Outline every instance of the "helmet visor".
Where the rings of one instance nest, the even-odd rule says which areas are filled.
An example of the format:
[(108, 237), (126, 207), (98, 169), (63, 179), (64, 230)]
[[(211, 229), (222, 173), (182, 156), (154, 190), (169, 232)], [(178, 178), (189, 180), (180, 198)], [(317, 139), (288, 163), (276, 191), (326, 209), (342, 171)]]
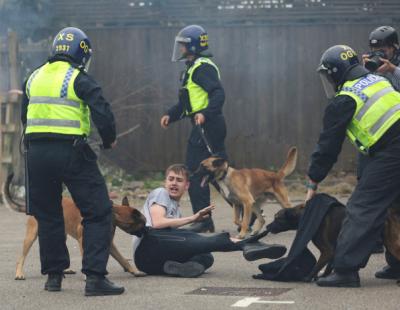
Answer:
[(89, 48), (87, 53), (84, 56), (81, 61), (80, 66), (85, 72), (88, 72), (89, 68), (91, 64), (92, 58), (92, 50), (93, 49)]
[(318, 68), (318, 72), (326, 95), (328, 99), (332, 99), (335, 96), (336, 92), (336, 86), (334, 82), (327, 72), (327, 68), (326, 68), (322, 65)]
[(191, 39), (178, 36), (175, 38), (171, 62), (184, 61), (187, 53), (186, 44), (191, 42)]
[(88, 72), (92, 61), (92, 57), (90, 57), (88, 61), (84, 64), (84, 71), (87, 72)]

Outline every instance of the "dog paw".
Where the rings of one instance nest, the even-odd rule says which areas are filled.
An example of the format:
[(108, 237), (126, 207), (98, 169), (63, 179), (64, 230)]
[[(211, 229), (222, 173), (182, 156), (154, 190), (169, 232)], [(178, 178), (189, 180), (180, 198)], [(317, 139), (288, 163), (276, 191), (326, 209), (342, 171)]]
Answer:
[(148, 275), (144, 272), (140, 271), (136, 271), (132, 273), (135, 277), (144, 277)]
[(63, 273), (64, 275), (69, 274), (75, 274), (77, 273), (73, 270), (71, 269), (67, 269), (63, 271)]
[(239, 234), (234, 237), (237, 239), (243, 239), (246, 237), (244, 236)]
[(124, 268), (124, 271), (127, 272), (128, 272), (136, 277), (144, 277), (148, 275), (146, 273), (134, 268), (129, 269), (129, 270)]
[(17, 275), (15, 276), (15, 280), (26, 280), (25, 276), (23, 274), (21, 275)]

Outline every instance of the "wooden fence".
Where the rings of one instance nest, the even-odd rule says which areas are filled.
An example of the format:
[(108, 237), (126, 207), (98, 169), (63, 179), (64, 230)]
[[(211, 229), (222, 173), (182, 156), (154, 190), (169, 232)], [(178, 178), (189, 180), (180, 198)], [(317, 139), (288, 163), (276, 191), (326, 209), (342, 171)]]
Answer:
[(176, 26), (191, 23), (196, 23), (221, 26), (238, 25), (304, 24), (348, 23), (368, 23), (372, 20), (381, 19), (400, 20), (398, 14), (400, 3), (396, 0), (257, 0), (136, 0), (71, 0), (67, 1), (61, 0), (53, 0), (52, 6), (56, 20), (60, 20), (79, 25), (86, 28), (101, 27), (161, 26)]
[[(307, 168), (309, 155), (312, 151), (320, 131), (322, 114), (327, 103), (316, 70), (322, 51), (334, 44), (349, 44), (361, 53), (367, 51), (368, 34), (377, 25), (315, 25), (285, 26), (225, 27), (208, 27), (211, 49), (215, 56), (214, 60), (220, 66), (223, 84), (226, 91), (226, 101), (224, 109), (228, 128), (226, 143), (231, 161), (240, 167), (277, 167), (281, 165), (290, 146), (295, 145), (300, 149), (298, 170), (303, 171)], [(173, 41), (178, 28), (152, 28), (145, 28), (90, 30), (90, 35), (94, 43), (94, 57), (91, 70), (104, 88), (105, 95), (112, 103), (118, 122), (119, 132), (139, 123), (142, 127), (132, 135), (122, 138), (117, 149), (108, 153), (111, 158), (128, 170), (161, 170), (171, 163), (184, 160), (186, 142), (190, 126), (187, 121), (172, 125), (166, 132), (159, 127), (159, 119), (167, 107), (176, 102), (179, 83), (179, 72), (184, 68), (183, 64), (170, 62)], [(337, 169), (348, 171), (354, 169), (355, 151), (346, 144)]]
[(22, 161), (23, 160), (20, 154), (20, 137), (21, 133), (20, 118), (21, 82), (20, 69), (21, 65), (19, 56), (18, 41), (17, 34), (12, 32), (4, 40), (0, 40), (0, 71), (1, 75), (0, 82), (0, 186), (2, 186), (5, 178), (9, 172), (14, 171), (16, 175), (16, 181), (21, 183), (23, 175), (22, 172), (23, 168)]
[[(304, 172), (307, 168), (309, 156), (313, 149), (321, 126), (321, 120), (327, 101), (315, 70), (323, 50), (335, 44), (348, 44), (361, 53), (368, 50), (368, 33), (379, 24), (288, 25), (229, 26), (209, 26), (205, 24), (210, 36), (210, 45), (215, 61), (221, 69), (222, 80), (226, 93), (225, 113), (228, 129), (226, 143), (231, 162), (240, 167), (274, 168), (281, 165), (290, 146), (294, 145), (299, 148), (299, 159), (298, 170)], [(117, 120), (118, 131), (122, 132), (138, 124), (139, 129), (120, 139), (115, 150), (103, 152), (107, 157), (129, 171), (160, 171), (171, 163), (184, 161), (186, 144), (190, 128), (189, 121), (179, 122), (166, 131), (160, 128), (159, 119), (166, 109), (177, 101), (180, 71), (184, 69), (183, 63), (170, 63), (173, 41), (179, 27), (155, 27), (144, 27), (88, 29), (93, 45), (94, 55), (90, 71), (103, 87), (105, 97), (110, 101)], [(32, 50), (29, 45), (22, 45), (20, 55), (26, 67), (33, 68), (46, 58), (47, 50), (36, 48)], [(355, 164), (355, 150), (346, 144), (336, 170), (352, 171)]]

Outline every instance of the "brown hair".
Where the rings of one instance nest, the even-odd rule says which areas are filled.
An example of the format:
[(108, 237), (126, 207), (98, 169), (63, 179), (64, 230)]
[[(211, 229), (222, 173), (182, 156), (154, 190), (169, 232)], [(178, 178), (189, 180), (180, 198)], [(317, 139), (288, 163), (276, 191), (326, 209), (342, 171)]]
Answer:
[(189, 172), (187, 166), (183, 164), (173, 164), (168, 167), (165, 172), (165, 176), (167, 176), (171, 171), (177, 174), (183, 175), (186, 179), (187, 180), (189, 180)]

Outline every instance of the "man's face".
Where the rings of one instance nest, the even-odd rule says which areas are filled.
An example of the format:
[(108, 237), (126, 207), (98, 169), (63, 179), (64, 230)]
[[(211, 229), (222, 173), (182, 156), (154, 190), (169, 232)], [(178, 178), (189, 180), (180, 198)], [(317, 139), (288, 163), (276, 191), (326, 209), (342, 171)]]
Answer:
[(187, 55), (188, 51), (185, 45), (186, 44), (181, 43), (180, 45), (179, 43), (179, 47), (180, 55)]
[(383, 46), (379, 47), (371, 47), (372, 52), (373, 51), (377, 51), (381, 50), (384, 51), (384, 52), (386, 56), (389, 60), (393, 58), (395, 50), (395, 48), (391, 46)]
[(178, 174), (172, 171), (171, 171), (167, 174), (165, 182), (165, 187), (169, 194), (171, 198), (175, 200), (179, 200), (188, 189), (189, 187), (189, 182), (186, 177), (186, 176), (182, 174)]

